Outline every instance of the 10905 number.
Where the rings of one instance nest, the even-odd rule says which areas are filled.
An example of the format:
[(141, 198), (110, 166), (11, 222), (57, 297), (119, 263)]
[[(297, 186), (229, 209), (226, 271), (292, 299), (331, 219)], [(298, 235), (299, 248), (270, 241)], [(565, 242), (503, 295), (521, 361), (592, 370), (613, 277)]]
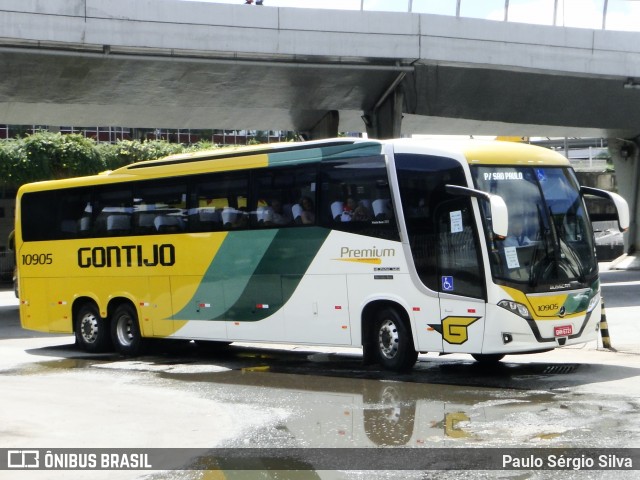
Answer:
[(50, 253), (46, 254), (22, 254), (22, 265), (51, 265), (53, 262), (53, 255)]

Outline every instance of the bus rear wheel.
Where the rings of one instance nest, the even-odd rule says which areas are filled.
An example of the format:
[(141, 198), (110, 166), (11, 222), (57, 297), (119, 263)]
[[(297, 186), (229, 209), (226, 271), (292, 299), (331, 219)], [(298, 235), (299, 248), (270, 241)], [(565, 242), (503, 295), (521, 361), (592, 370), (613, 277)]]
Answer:
[(111, 335), (113, 343), (117, 351), (123, 355), (130, 356), (136, 356), (141, 353), (143, 341), (140, 330), (137, 314), (132, 306), (127, 304), (121, 304), (115, 310), (111, 322)]
[(414, 348), (410, 332), (400, 314), (394, 308), (385, 308), (377, 314), (375, 325), (373, 330), (374, 336), (373, 340), (376, 347), (379, 362), (384, 369), (400, 372), (411, 369), (415, 363), (418, 355)]
[(86, 351), (92, 353), (98, 353), (106, 351), (111, 347), (111, 340), (107, 321), (101, 317), (97, 308), (93, 303), (86, 303), (79, 308), (76, 314), (74, 325), (74, 332), (78, 345)]

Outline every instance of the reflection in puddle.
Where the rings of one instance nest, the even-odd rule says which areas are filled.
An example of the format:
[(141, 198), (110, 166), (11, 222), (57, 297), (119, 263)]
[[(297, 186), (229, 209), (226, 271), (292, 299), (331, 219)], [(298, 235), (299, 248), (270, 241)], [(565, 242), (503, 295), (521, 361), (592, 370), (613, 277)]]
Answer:
[(624, 437), (624, 446), (640, 441), (638, 404), (622, 397), (608, 399), (606, 409), (602, 409), (602, 398), (585, 397), (577, 394), (467, 387), (346, 378), (306, 376), (265, 372), (245, 372), (230, 371), (214, 375), (186, 375), (181, 380), (199, 383), (207, 381), (212, 395), (236, 403), (258, 404), (265, 408), (285, 408), (291, 415), (276, 424), (265, 427), (233, 442), (228, 446), (261, 447), (395, 447), (522, 446), (557, 446), (588, 447), (593, 445), (595, 434), (599, 446), (619, 446)]
[[(590, 447), (596, 438), (599, 446), (619, 446), (623, 438), (626, 446), (639, 443), (639, 409), (636, 401), (617, 396), (608, 400), (604, 409), (600, 397), (557, 391), (521, 389), (523, 384), (544, 386), (550, 375), (558, 374), (553, 365), (537, 364), (524, 365), (510, 364), (500, 366), (500, 371), (488, 371), (468, 362), (433, 363), (425, 362), (409, 375), (397, 379), (358, 367), (358, 359), (336, 357), (324, 354), (314, 354), (310, 363), (307, 353), (262, 351), (230, 348), (220, 357), (188, 355), (143, 357), (133, 360), (113, 356), (72, 358), (43, 362), (25, 367), (25, 374), (52, 373), (95, 367), (106, 375), (115, 371), (119, 376), (147, 374), (148, 380), (165, 388), (186, 391), (203, 398), (232, 405), (248, 405), (264, 412), (287, 411), (289, 415), (272, 415), (271, 422), (256, 428), (250, 418), (243, 419), (246, 434), (227, 443), (229, 447), (290, 448), (310, 447), (331, 448), (393, 447), (528, 446), (557, 446)], [(563, 382), (570, 378), (577, 365), (566, 365), (560, 376)], [(499, 384), (498, 388), (483, 386)]]
[[(400, 447), (455, 446), (486, 441), (477, 424), (486, 424), (520, 411), (540, 410), (555, 402), (555, 395), (547, 392), (508, 391), (508, 399), (503, 391), (452, 386), (332, 377), (305, 376), (264, 372), (232, 371), (211, 375), (194, 373), (179, 376), (181, 381), (191, 385), (207, 383), (207, 391), (217, 399), (235, 403), (259, 404), (264, 408), (286, 408), (290, 413), (286, 419), (253, 432), (229, 445), (240, 447), (325, 447), (329, 448), (378, 447)], [(175, 380), (178, 376), (166, 371), (162, 378)]]

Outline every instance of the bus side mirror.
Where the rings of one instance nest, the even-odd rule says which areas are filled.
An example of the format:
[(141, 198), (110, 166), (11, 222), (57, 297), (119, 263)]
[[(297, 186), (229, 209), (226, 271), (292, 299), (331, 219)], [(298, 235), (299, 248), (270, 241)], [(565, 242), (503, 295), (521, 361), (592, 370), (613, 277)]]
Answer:
[(500, 238), (506, 238), (508, 231), (508, 209), (502, 197), (497, 195), (470, 188), (448, 184), (444, 186), (446, 192), (453, 195), (473, 197), (487, 201), (491, 210), (490, 215), (492, 219), (492, 230), (495, 235)]
[(604, 190), (582, 186), (581, 191), (582, 194), (592, 195), (611, 200), (614, 205), (616, 210), (619, 229), (623, 232), (627, 231), (629, 227), (630, 221), (629, 207), (625, 199), (618, 194)]
[(502, 238), (506, 238), (508, 234), (508, 208), (503, 198), (497, 195), (490, 195), (489, 200), (491, 211), (493, 233), (497, 236)]

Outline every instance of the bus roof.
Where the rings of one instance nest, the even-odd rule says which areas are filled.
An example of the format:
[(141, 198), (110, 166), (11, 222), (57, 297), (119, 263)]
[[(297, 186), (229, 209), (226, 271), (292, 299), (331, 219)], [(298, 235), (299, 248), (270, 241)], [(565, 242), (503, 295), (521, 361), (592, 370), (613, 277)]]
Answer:
[(396, 151), (402, 151), (403, 145), (410, 145), (429, 150), (428, 154), (435, 154), (439, 150), (444, 154), (464, 156), (469, 164), (506, 165), (535, 165), (568, 166), (569, 162), (565, 157), (549, 149), (516, 142), (502, 141), (469, 140), (461, 141), (431, 141), (404, 139), (380, 141), (349, 138), (339, 138), (308, 142), (296, 142), (212, 150), (199, 152), (173, 155), (160, 159), (140, 162), (125, 166), (111, 173), (133, 173), (137, 170), (145, 170), (149, 168), (166, 167), (181, 171), (180, 165), (189, 170), (200, 170), (193, 164), (215, 162), (207, 165), (205, 169), (223, 170), (277, 166), (288, 164), (306, 163), (344, 156), (352, 156), (355, 152), (370, 151), (370, 154), (380, 154), (384, 144), (392, 143), (396, 147)]
[(411, 139), (399, 139), (382, 141), (353, 138), (335, 138), (308, 142), (295, 142), (234, 148), (227, 148), (168, 156), (160, 159), (138, 162), (98, 175), (40, 182), (21, 187), (21, 191), (29, 190), (54, 189), (76, 186), (101, 184), (121, 180), (125, 181), (141, 178), (156, 178), (212, 172), (294, 165), (359, 156), (370, 156), (383, 154), (385, 145), (391, 144), (396, 153), (419, 153), (465, 159), (471, 165), (525, 165), (569, 166), (569, 162), (565, 157), (549, 149), (515, 142), (470, 140), (466, 141), (450, 141)]
[(512, 164), (526, 166), (546, 165), (549, 166), (570, 166), (569, 160), (562, 155), (547, 148), (520, 143), (507, 141), (495, 141), (493, 142), (486, 142), (468, 143), (463, 152), (469, 164), (504, 165)]
[(538, 165), (553, 166), (569, 166), (570, 162), (562, 155), (549, 149), (524, 143), (506, 141), (468, 140), (423, 140), (401, 139), (393, 141), (395, 153), (426, 151), (430, 155), (462, 157), (471, 165), (503, 165), (534, 166)]
[(331, 158), (339, 158), (345, 156), (353, 156), (356, 151), (360, 153), (381, 154), (382, 143), (358, 139), (339, 138), (309, 142), (295, 142), (233, 148), (224, 148), (213, 150), (173, 155), (159, 159), (140, 162), (128, 165), (115, 170), (109, 174), (138, 174), (149, 175), (150, 169), (157, 170), (162, 170), (164, 175), (173, 171), (177, 173), (182, 170), (195, 171), (203, 170), (214, 171), (279, 166), (290, 164), (300, 164), (309, 163)]

